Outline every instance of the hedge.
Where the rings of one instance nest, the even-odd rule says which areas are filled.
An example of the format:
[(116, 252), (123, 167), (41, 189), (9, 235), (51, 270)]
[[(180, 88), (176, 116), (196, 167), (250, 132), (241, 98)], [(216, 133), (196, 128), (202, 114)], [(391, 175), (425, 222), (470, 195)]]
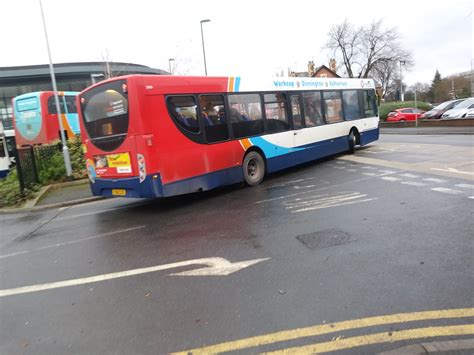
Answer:
[[(16, 168), (13, 167), (6, 178), (0, 180), (0, 207), (11, 206), (18, 205), (25, 200), (33, 197), (35, 191), (39, 189), (38, 184), (29, 189), (25, 190), (24, 194), (21, 194)], [(45, 185), (66, 180), (66, 173), (62, 151), (58, 151), (47, 159), (47, 167), (39, 171), (39, 179), (41, 184)], [(81, 179), (87, 177), (84, 156), (83, 154), (81, 138), (79, 136), (73, 138), (68, 141), (72, 170), (73, 179)]]
[[(390, 112), (396, 109), (403, 108), (414, 108), (415, 106), (415, 101), (406, 101), (402, 102), (398, 102), (382, 103), (379, 107), (379, 115), (380, 119), (385, 120), (389, 112)], [(427, 111), (431, 109), (431, 105), (427, 103), (418, 101), (416, 103), (416, 107), (422, 110), (423, 110)]]

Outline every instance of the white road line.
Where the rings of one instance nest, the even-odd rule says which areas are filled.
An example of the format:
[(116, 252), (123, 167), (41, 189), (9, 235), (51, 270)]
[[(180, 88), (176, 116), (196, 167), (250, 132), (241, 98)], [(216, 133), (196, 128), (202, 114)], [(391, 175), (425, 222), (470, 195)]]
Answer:
[(470, 189), (474, 189), (474, 185), (470, 184), (457, 184), (454, 186), (461, 188)]
[(376, 198), (370, 198), (368, 199), (353, 201), (344, 202), (333, 204), (330, 203), (316, 206), (299, 209), (300, 210), (291, 211), (291, 213), (298, 213), (310, 211), (320, 209), (335, 207), (352, 204), (358, 203), (367, 202), (378, 199)]
[(293, 186), (293, 189), (305, 189), (315, 187), (315, 185), (309, 185), (305, 186)]
[(337, 195), (327, 197), (327, 194), (321, 195), (310, 196), (301, 198), (294, 199), (293, 201), (287, 201), (282, 203), (287, 210), (296, 209), (290, 212), (293, 213), (297, 213), (310, 211), (319, 209), (335, 207), (356, 203), (362, 202), (366, 202), (371, 201), (378, 198), (360, 199), (368, 196), (366, 194), (362, 194), (358, 192), (345, 192)]
[(446, 183), (447, 181), (442, 179), (434, 178), (426, 178), (422, 180), (425, 181), (439, 183)]
[(123, 206), (106, 209), (95, 211), (87, 212), (79, 214), (69, 216), (59, 217), (61, 218), (56, 218), (55, 221), (58, 221), (72, 219), (91, 215), (95, 215), (99, 214), (113, 211), (118, 210), (125, 209), (131, 207), (131, 205), (125, 205), (127, 206)]
[(362, 173), (363, 175), (370, 176), (378, 176), (381, 174), (373, 173)]
[(357, 169), (347, 169), (347, 171), (353, 172), (357, 172)]
[(375, 167), (367, 166), (363, 166), (362, 169), (375, 170), (376, 168)]
[(467, 198), (472, 199), (474, 200), (474, 196), (470, 196)]
[(438, 187), (436, 188), (431, 188), (431, 190), (444, 193), (445, 193), (454, 195), (461, 194), (464, 192), (457, 190), (452, 189), (448, 188)]
[(4, 255), (0, 255), (0, 259), (2, 259), (10, 257), (29, 253), (48, 249), (53, 248), (64, 246), (89, 240), (100, 238), (116, 234), (128, 232), (144, 228), (147, 226), (143, 225), (141, 226), (133, 227), (125, 229), (113, 231), (102, 234), (80, 239), (67, 242), (59, 243), (38, 248), (29, 250), (22, 251)]
[(268, 258), (256, 259), (232, 263), (223, 258), (216, 257), (191, 260), (150, 267), (135, 269), (88, 277), (34, 285), (0, 290), (0, 297), (4, 297), (14, 295), (41, 291), (53, 289), (80, 285), (143, 274), (192, 265), (207, 265), (206, 268), (174, 274), (176, 276), (225, 276), (255, 264), (270, 259)]
[(400, 178), (385, 176), (386, 177), (382, 177), (382, 179), (389, 181), (398, 181), (402, 180)]
[(431, 170), (442, 171), (453, 173), (468, 175), (474, 175), (474, 172), (467, 171), (463, 171), (453, 168), (442, 169), (438, 168), (431, 168)]
[(420, 176), (408, 173), (403, 173), (405, 174), (401, 174), (399, 175), (405, 177), (410, 178), (416, 178)]
[(380, 173), (387, 174), (393, 174), (397, 172), (390, 170), (389, 170), (379, 170)]
[(419, 182), (411, 181), (402, 181), (401, 183), (406, 185), (417, 186), (421, 187), (422, 186), (426, 186), (427, 184)]

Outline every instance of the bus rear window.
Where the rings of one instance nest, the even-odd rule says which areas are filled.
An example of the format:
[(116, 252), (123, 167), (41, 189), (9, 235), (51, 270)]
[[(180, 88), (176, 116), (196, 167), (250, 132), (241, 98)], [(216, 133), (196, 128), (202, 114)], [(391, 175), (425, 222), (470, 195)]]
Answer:
[(81, 106), (84, 124), (93, 144), (100, 149), (107, 151), (111, 151), (119, 147), (125, 139), (128, 129), (129, 122), (128, 101), (128, 96), (126, 90), (126, 80), (118, 80), (118, 81), (107, 83), (97, 87), (85, 93), (81, 97)]

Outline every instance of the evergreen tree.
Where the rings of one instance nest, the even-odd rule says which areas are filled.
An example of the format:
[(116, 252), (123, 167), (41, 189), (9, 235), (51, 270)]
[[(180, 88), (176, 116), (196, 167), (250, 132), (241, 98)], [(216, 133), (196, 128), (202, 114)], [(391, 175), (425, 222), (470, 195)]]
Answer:
[(439, 69), (437, 69), (428, 94), (428, 99), (429, 99), (431, 103), (435, 102), (435, 89), (441, 81), (441, 76), (438, 70)]

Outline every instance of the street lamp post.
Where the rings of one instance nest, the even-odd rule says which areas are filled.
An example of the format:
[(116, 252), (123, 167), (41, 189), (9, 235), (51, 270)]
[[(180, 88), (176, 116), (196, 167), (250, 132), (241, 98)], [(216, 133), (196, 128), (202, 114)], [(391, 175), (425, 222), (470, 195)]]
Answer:
[(203, 29), (202, 24), (206, 22), (210, 22), (210, 20), (209, 19), (205, 19), (200, 21), (201, 31), (202, 42), (203, 52), (204, 62), (205, 74), (207, 77), (207, 66), (206, 62), (205, 47), (204, 42)]
[(400, 60), (400, 98), (403, 103), (404, 101), (403, 85), (402, 80), (402, 65), (405, 65), (405, 61)]
[(70, 157), (68, 148), (65, 136), (64, 129), (62, 121), (62, 116), (60, 107), (59, 102), (58, 93), (55, 76), (49, 44), (48, 36), (47, 31), (43, 9), (42, 2), (43, 1), (39, 0), (44, 31), (47, 49), (49, 60), (49, 65), (51, 78), (55, 100), (56, 111), (58, 115), (59, 126), (63, 153), (66, 171), (66, 174), (69, 178), (72, 174), (72, 170)]
[(170, 58), (168, 59), (169, 65), (169, 72), (172, 76), (171, 63), (172, 61), (176, 61), (175, 60), (174, 58)]

